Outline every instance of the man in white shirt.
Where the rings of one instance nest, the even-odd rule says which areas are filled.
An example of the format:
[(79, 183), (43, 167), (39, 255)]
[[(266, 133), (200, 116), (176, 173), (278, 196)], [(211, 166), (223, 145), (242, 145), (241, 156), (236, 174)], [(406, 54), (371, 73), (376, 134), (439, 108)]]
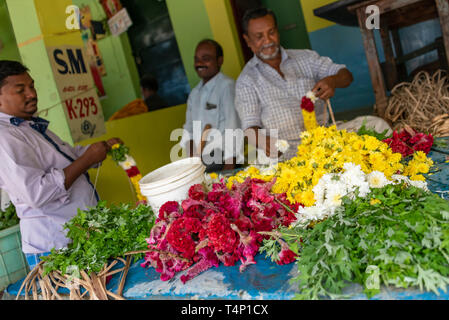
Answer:
[(98, 195), (88, 176), (87, 170), (104, 160), (110, 147), (122, 141), (116, 138), (96, 143), (86, 147), (77, 146), (73, 147), (62, 141), (52, 132), (47, 129), (49, 121), (34, 116), (37, 110), (38, 99), (33, 80), (28, 73), (28, 69), (18, 62), (14, 61), (0, 60), (0, 188), (6, 191), (15, 207), (19, 218), (23, 250), (31, 269), (39, 262), (40, 256), (47, 255), (52, 248), (59, 249), (65, 247), (69, 241), (62, 226), (76, 215), (78, 210), (97, 205)]
[[(223, 49), (215, 40), (205, 39), (197, 45), (195, 53), (195, 70), (202, 80), (190, 93), (187, 104), (186, 120), (184, 126), (184, 134), (180, 143), (187, 151), (189, 156), (201, 154), (207, 172), (233, 169), (236, 163), (241, 161), (241, 153), (238, 152), (241, 145), (238, 141), (231, 143), (225, 143), (225, 129), (240, 129), (240, 121), (234, 107), (235, 87), (235, 81), (219, 71), (223, 63)], [(206, 143), (201, 143), (201, 136), (208, 128), (213, 130), (216, 134), (210, 133)], [(195, 131), (200, 133), (195, 135)]]

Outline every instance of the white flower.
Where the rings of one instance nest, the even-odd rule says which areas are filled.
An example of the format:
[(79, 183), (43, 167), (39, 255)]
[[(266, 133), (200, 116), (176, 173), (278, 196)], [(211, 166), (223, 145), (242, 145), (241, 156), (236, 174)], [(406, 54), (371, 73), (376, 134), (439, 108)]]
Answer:
[(371, 188), (381, 188), (389, 184), (391, 184), (385, 176), (383, 172), (378, 171), (374, 171), (369, 174), (368, 173), (367, 179)]
[(282, 153), (284, 153), (288, 150), (290, 146), (288, 142), (285, 140), (277, 140), (275, 144), (276, 148)]
[(306, 95), (306, 97), (310, 99), (314, 104), (318, 98), (317, 98), (313, 92), (314, 91), (308, 91)]
[(426, 191), (429, 191), (427, 184), (427, 182), (425, 181), (418, 181), (410, 180), (410, 185), (411, 185), (418, 188), (422, 189)]
[(312, 190), (314, 194), (314, 199), (315, 197), (316, 204), (322, 204), (324, 201), (325, 191), (325, 187), (324, 185), (319, 183), (315, 186), (314, 186)]
[(277, 165), (275, 164), (271, 164), (271, 165), (267, 167), (263, 167), (259, 169), (259, 174), (263, 176), (273, 176), (276, 172), (277, 171), (276, 169)]
[(369, 185), (370, 184), (366, 183), (363, 185), (359, 186), (359, 187), (358, 191), (359, 189), (358, 196), (361, 197), (365, 197), (369, 192), (370, 194), (370, 190)]
[(136, 162), (135, 161), (130, 155), (126, 155), (124, 161), (117, 163), (125, 170), (129, 170), (131, 167), (136, 166)]
[(315, 221), (322, 220), (328, 216), (329, 214), (329, 209), (322, 205), (314, 205), (316, 206), (308, 207), (300, 207), (296, 215), (297, 221), (298, 224), (303, 225), (308, 225), (310, 222)]
[(414, 186), (415, 187), (420, 188), (426, 191), (429, 191), (428, 186), (426, 181), (416, 181), (410, 180), (407, 176), (399, 175), (392, 175), (392, 180), (397, 183), (395, 184), (401, 183), (405, 183), (408, 185)]
[(341, 192), (345, 190), (333, 189), (332, 189), (326, 194), (324, 204), (328, 206), (329, 207), (336, 207), (341, 206), (342, 202), (342, 198), (346, 195), (344, 192)]

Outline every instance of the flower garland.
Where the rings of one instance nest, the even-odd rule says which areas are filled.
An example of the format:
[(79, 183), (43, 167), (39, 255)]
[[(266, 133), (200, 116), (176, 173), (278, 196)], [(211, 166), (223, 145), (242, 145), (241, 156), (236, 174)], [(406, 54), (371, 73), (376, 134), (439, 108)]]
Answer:
[(310, 91), (302, 98), (301, 104), (302, 114), (305, 128), (306, 132), (314, 129), (319, 126), (318, 125), (314, 108), (314, 104), (317, 99), (316, 95), (311, 91)]
[(111, 149), (109, 153), (111, 157), (118, 165), (124, 169), (132, 184), (136, 193), (137, 198), (139, 203), (146, 203), (147, 199), (142, 195), (139, 184), (138, 182), (142, 179), (142, 175), (137, 167), (137, 165), (133, 157), (129, 155), (129, 148), (124, 145), (116, 144), (111, 147)]
[(385, 143), (371, 136), (358, 134), (344, 130), (337, 130), (334, 125), (328, 128), (318, 127), (310, 131), (306, 131), (301, 134), (301, 143), (298, 147), (297, 156), (287, 161), (279, 163), (265, 170), (268, 174), (264, 175), (256, 168), (251, 167), (243, 171), (238, 172), (235, 176), (228, 179), (228, 187), (232, 187), (232, 183), (241, 181), (248, 177), (256, 177), (268, 181), (276, 177), (276, 182), (271, 190), (275, 193), (285, 193), (290, 203), (300, 203), (307, 207), (314, 205), (316, 201), (313, 188), (324, 174), (342, 172), (344, 164), (350, 162), (360, 166), (362, 171), (366, 174), (376, 171), (382, 172), (389, 179), (395, 174), (402, 174), (416, 181), (425, 181), (423, 174), (428, 173), (433, 163), (431, 159), (426, 157), (425, 153), (421, 151), (415, 152), (412, 159), (407, 162), (400, 153), (396, 153)]
[[(226, 266), (233, 266), (238, 260), (242, 262), (240, 269), (241, 273), (248, 265), (256, 263), (254, 259), (263, 240), (269, 237), (262, 232), (269, 232), (280, 226), (288, 226), (296, 219), (294, 214), (298, 209), (298, 205), (293, 205), (286, 200), (285, 194), (272, 195), (269, 191), (273, 183), (255, 179), (247, 179), (243, 183), (234, 185), (230, 191), (223, 182), (213, 184), (212, 188), (208, 193), (202, 184), (193, 185), (189, 190), (187, 199), (182, 201), (181, 205), (174, 201), (167, 202), (160, 208), (158, 217), (147, 241), (149, 250), (141, 267), (153, 266), (161, 275), (161, 280), (166, 281), (172, 278), (180, 271), (187, 270), (180, 278), (183, 283), (193, 278), (202, 272), (222, 262)], [(294, 261), (297, 256), (286, 247), (277, 264), (286, 264)]]

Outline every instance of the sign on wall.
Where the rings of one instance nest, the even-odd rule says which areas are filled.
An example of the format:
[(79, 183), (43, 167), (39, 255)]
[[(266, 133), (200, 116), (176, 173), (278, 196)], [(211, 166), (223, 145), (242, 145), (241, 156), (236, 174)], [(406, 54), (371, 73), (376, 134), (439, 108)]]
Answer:
[(92, 76), (89, 69), (89, 64), (82, 46), (65, 46), (47, 47), (47, 50), (54, 76), (62, 102), (64, 110), (74, 143), (87, 139), (100, 136), (106, 133), (103, 114)]
[(130, 26), (132, 26), (132, 21), (130, 17), (126, 8), (121, 9), (121, 10), (108, 20), (108, 24), (112, 35), (117, 36), (127, 31)]

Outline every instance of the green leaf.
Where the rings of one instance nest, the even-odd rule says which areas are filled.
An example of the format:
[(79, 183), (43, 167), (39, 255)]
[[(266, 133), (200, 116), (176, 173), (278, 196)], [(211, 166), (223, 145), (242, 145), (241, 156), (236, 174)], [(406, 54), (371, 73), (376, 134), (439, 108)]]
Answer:
[[(355, 282), (364, 286), (364, 292), (369, 298), (379, 292), (381, 285), (403, 288), (415, 286), (438, 294), (438, 290), (446, 290), (448, 284), (449, 268), (449, 202), (436, 195), (411, 186), (399, 184), (376, 189), (364, 198), (349, 199), (343, 198), (343, 206), (335, 215), (317, 224), (311, 229), (292, 228), (285, 239), (291, 247), (299, 248), (300, 255), (297, 264), (300, 276), (293, 280), (298, 283), (298, 290), (302, 293), (296, 298), (315, 299), (326, 297), (337, 297), (348, 283)], [(383, 205), (372, 207), (369, 202), (373, 198), (381, 200)], [(296, 245), (302, 238), (302, 246)]]

